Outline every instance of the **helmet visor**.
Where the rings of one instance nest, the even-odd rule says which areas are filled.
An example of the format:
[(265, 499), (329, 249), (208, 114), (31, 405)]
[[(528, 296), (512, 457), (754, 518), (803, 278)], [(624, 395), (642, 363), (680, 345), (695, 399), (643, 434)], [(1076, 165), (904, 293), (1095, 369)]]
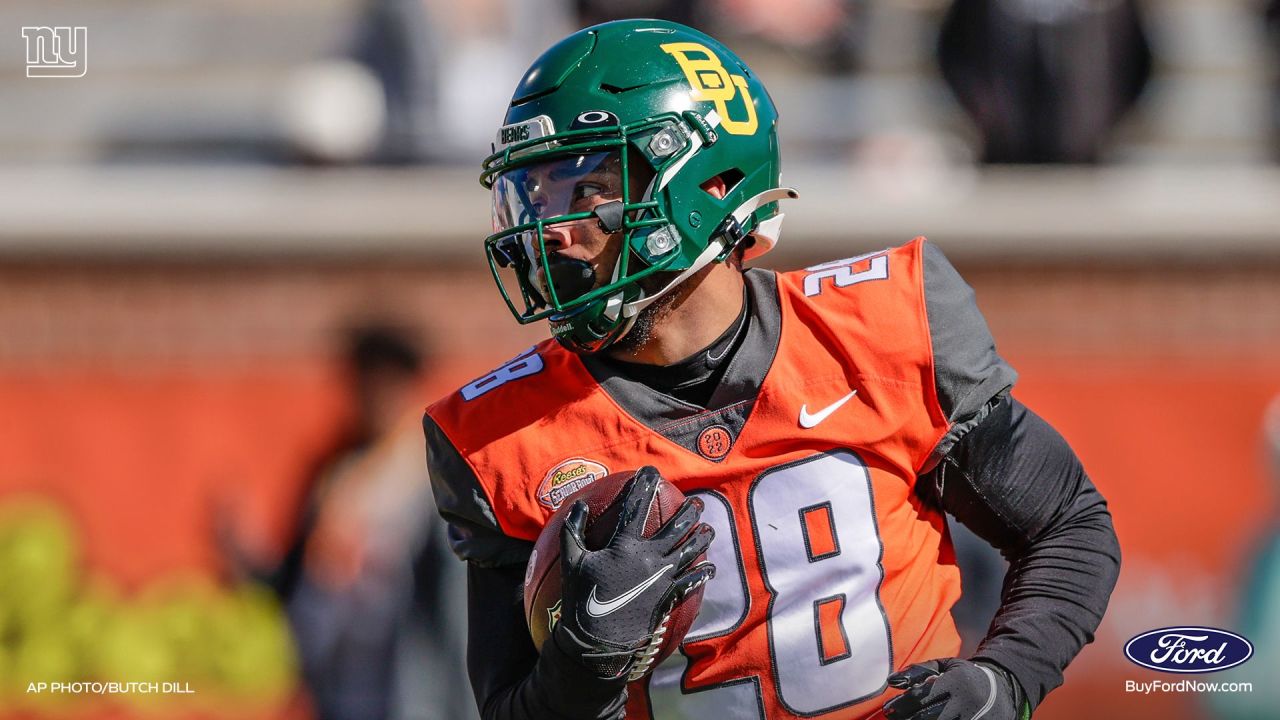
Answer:
[[(657, 202), (643, 199), (653, 178), (646, 163), (626, 154), (624, 147), (578, 152), (564, 152), (502, 171), (492, 182), (492, 216), (494, 231), (485, 244), (493, 276), (514, 315), (523, 323), (574, 310), (607, 296), (613, 297), (621, 288), (665, 267), (668, 263), (659, 261), (632, 273), (630, 269), (632, 252), (627, 245), (667, 222), (656, 212)], [(588, 251), (567, 252), (572, 245)], [(623, 240), (614, 239), (621, 232)]]
[[(504, 236), (489, 245), (496, 277), (507, 297), (523, 296), (526, 314), (543, 309), (560, 309), (596, 288), (593, 266), (585, 261), (572, 261), (556, 254), (557, 245), (547, 242), (548, 232), (558, 238), (602, 237), (621, 229), (624, 188), (621, 150), (562, 155), (504, 172), (493, 183), (493, 222), (495, 235)], [(615, 226), (607, 231), (597, 211), (613, 218)], [(617, 213), (611, 214), (599, 209), (606, 204)]]
[(623, 186), (620, 150), (562, 156), (507, 171), (498, 177), (492, 188), (493, 232), (501, 232), (517, 226), (579, 213), (589, 213), (602, 201), (623, 200)]

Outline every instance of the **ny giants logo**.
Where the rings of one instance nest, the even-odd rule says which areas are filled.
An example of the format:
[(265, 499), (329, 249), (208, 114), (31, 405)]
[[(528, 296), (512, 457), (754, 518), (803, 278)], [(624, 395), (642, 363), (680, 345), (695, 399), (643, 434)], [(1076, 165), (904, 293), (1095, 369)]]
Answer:
[(1202, 673), (1215, 672), (1242, 664), (1252, 656), (1254, 648), (1250, 642), (1238, 634), (1213, 628), (1192, 626), (1163, 628), (1146, 632), (1130, 639), (1123, 649), (1128, 659), (1140, 666), (1165, 672), (1178, 673)]
[(26, 77), (31, 78), (82, 78), (87, 72), (87, 28), (82, 26), (74, 27), (59, 27), (27, 26), (20, 29), (26, 43)]

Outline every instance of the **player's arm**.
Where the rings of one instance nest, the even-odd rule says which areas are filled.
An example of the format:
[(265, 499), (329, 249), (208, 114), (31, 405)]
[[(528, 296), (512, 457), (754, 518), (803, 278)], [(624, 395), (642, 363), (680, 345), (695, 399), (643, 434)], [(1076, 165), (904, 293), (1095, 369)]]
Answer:
[(1000, 550), (1010, 562), (998, 614), (972, 661), (942, 659), (907, 669), (891, 678), (889, 684), (907, 691), (886, 706), (887, 718), (917, 718), (945, 707), (959, 717), (970, 717), (987, 707), (990, 719), (1024, 716), (1062, 681), (1063, 670), (1096, 631), (1118, 574), (1119, 549), (1106, 504), (1061, 436), (1009, 395), (1017, 375), (1000, 356), (972, 292), (935, 246), (923, 245), (925, 295), (936, 396), (950, 427), (923, 466), (929, 471), (918, 480), (916, 489)]
[(995, 664), (1013, 675), (1032, 709), (1063, 680), (1063, 672), (1085, 644), (1092, 641), (1119, 573), (1120, 550), (1106, 502), (1087, 476), (1075, 453), (1052, 427), (1012, 397), (999, 400), (985, 419), (956, 443), (921, 488), (941, 501), (943, 508), (1000, 551), (1011, 564), (1004, 583), (1000, 608), (973, 658)]

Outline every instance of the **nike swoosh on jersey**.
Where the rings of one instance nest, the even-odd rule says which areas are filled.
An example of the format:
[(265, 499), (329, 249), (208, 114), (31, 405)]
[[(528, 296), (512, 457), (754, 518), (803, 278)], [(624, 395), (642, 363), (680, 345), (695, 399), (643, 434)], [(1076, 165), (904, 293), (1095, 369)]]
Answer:
[(598, 585), (593, 586), (586, 605), (586, 612), (593, 617), (602, 617), (619, 610), (637, 597), (660, 579), (667, 572), (674, 567), (671, 563), (656, 571), (651, 577), (615, 598), (607, 601), (600, 601), (597, 596)]
[(857, 391), (856, 389), (834, 403), (812, 414), (807, 411), (807, 404), (801, 406), (799, 417), (799, 423), (802, 428), (809, 429), (816, 426), (825, 420), (842, 406), (856, 395)]

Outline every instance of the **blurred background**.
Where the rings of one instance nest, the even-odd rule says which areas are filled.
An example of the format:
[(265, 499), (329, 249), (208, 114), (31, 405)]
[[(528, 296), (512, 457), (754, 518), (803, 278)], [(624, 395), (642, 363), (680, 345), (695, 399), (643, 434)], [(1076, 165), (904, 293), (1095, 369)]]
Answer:
[[(733, 46), (762, 78), (780, 108), (785, 180), (802, 194), (788, 209), (787, 236), (763, 264), (787, 270), (929, 235), (973, 284), (1003, 353), (1022, 374), (1016, 393), (1063, 432), (1111, 503), (1126, 560), (1104, 625), (1037, 718), (1280, 718), (1280, 544), (1276, 508), (1280, 447), (1280, 365), (1280, 4), (1239, 0), (466, 0), (7, 1), (0, 6), (0, 718), (468, 718), (473, 712), (463, 669), (460, 565), (447, 556), (425, 481), (418, 418), (427, 402), (520, 352), (546, 331), (514, 324), (488, 278), (480, 242), (489, 229), (488, 197), (475, 178), (512, 88), (537, 53), (577, 27), (623, 16), (659, 16), (698, 26)], [(1223, 626), (1253, 639), (1258, 655), (1238, 670), (1201, 679), (1254, 681), (1248, 695), (1126, 694), (1124, 680), (1180, 679), (1141, 669), (1123, 658), (1122, 643), (1144, 630), (1179, 624)], [(28, 78), (23, 26), (86, 26), (83, 78)], [(965, 631), (981, 636), (998, 586), (999, 561), (978, 549), (966, 561)], [(184, 682), (194, 694), (74, 695), (27, 692), (31, 681)]]

